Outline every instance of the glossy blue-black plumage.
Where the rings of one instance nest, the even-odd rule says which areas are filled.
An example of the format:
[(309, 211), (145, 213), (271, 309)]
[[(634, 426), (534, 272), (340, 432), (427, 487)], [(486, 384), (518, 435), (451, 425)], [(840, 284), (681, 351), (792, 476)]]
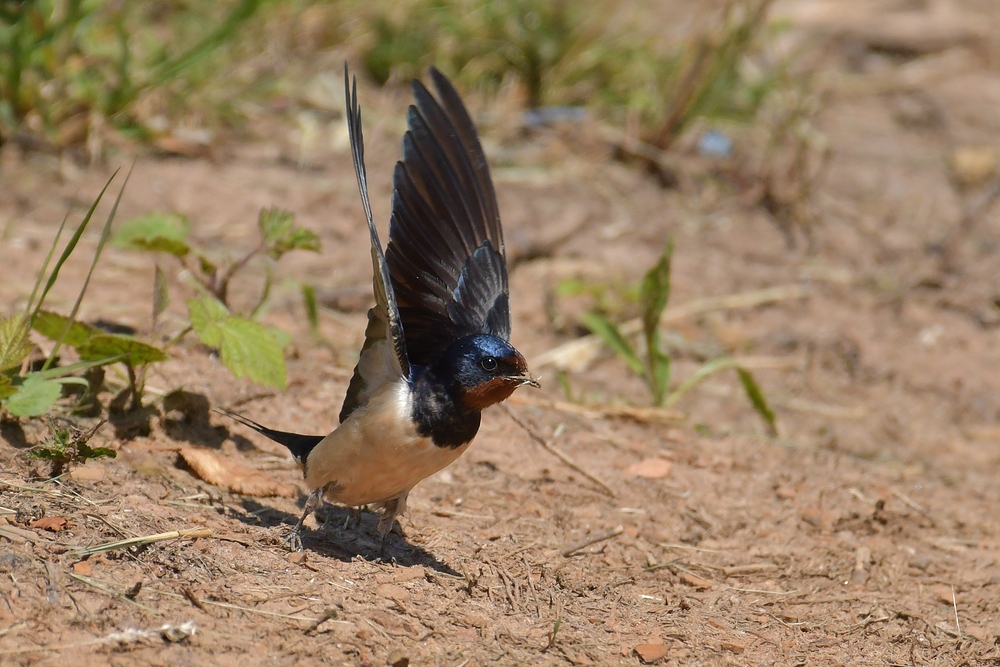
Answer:
[(482, 406), (471, 399), (476, 389), (494, 381), (506, 381), (515, 386), (523, 381), (524, 371), (523, 360), (517, 350), (506, 341), (490, 334), (477, 334), (454, 341), (434, 364), (418, 369), (413, 380), (413, 418), (421, 435), (431, 438), (435, 445), (446, 447), (458, 447), (470, 441), (478, 431)]

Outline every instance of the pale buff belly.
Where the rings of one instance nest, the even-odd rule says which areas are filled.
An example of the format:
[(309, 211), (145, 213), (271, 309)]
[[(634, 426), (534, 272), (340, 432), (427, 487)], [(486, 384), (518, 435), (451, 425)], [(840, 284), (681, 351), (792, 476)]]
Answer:
[(388, 385), (371, 398), (367, 405), (357, 410), (335, 431), (318, 444), (310, 454), (306, 466), (306, 484), (313, 489), (331, 485), (326, 494), (327, 499), (351, 506), (370, 504), (392, 499), (408, 491), (420, 481), (448, 466), (468, 448), (469, 442), (455, 449), (435, 446), (430, 439), (418, 435), (410, 417), (410, 408), (406, 386), (401, 382)]

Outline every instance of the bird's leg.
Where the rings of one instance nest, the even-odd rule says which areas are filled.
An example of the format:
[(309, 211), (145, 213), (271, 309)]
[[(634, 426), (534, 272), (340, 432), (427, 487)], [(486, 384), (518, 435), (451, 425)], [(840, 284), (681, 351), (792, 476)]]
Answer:
[(396, 516), (405, 512), (406, 504), (406, 499), (409, 492), (405, 492), (399, 496), (383, 504), (384, 509), (378, 524), (378, 531), (381, 538), (380, 553), (379, 560), (385, 562), (389, 562), (393, 560), (388, 554), (389, 536), (396, 521)]
[(282, 542), (282, 546), (286, 547), (293, 551), (303, 551), (303, 546), (301, 536), (301, 531), (303, 523), (307, 516), (316, 510), (324, 495), (325, 487), (321, 487), (312, 492), (306, 501), (303, 512), (299, 519), (291, 531)]
[(389, 562), (390, 558), (388, 552), (390, 534), (395, 521), (396, 512), (394, 510), (394, 506), (391, 510), (388, 506), (378, 523), (378, 530), (380, 537), (380, 551), (379, 560), (383, 562)]
[(347, 514), (343, 528), (343, 530), (347, 530), (349, 528), (352, 520), (355, 526), (360, 526), (362, 522), (362, 507), (349, 507), (347, 510)]

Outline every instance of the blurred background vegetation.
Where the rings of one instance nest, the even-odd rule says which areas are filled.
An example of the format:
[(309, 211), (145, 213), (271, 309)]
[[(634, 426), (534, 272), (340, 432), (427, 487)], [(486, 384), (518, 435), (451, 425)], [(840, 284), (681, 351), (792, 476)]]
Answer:
[(197, 132), (241, 128), (248, 119), (268, 110), (295, 111), (314, 77), (337, 69), (344, 59), (361, 68), (363, 76), (380, 85), (397, 87), (433, 64), (458, 81), (461, 88), (487, 97), (512, 96), (522, 108), (581, 107), (656, 149), (666, 149), (697, 118), (743, 122), (755, 118), (778, 91), (794, 87), (796, 76), (787, 66), (793, 60), (772, 48), (781, 29), (766, 20), (771, 0), (728, 0), (701, 4), (695, 24), (680, 32), (643, 10), (644, 5), (625, 10), (594, 0), (342, 0), (334, 3), (311, 0), (169, 0), (136, 3), (113, 0), (1, 0), (0, 5), (0, 136), (40, 150), (82, 147), (90, 159), (98, 159), (105, 146), (123, 138), (151, 142), (169, 134), (198, 139)]
[[(717, 161), (728, 181), (747, 194), (747, 204), (764, 206), (792, 240), (792, 229), (809, 229), (809, 196), (821, 148), (810, 123), (817, 106), (806, 64), (781, 40), (782, 28), (767, 19), (772, 0), (722, 0), (697, 4), (677, 26), (657, 3), (631, 3), (627, 9), (599, 0), (226, 0), (161, 0), (149, 3), (114, 0), (0, 0), (0, 139), (28, 150), (68, 155), (82, 162), (107, 160), (116, 150), (151, 149), (171, 154), (204, 155), (221, 136), (252, 132), (256, 122), (274, 116), (305, 128), (317, 114), (326, 122), (338, 121), (342, 106), (341, 72), (345, 59), (369, 83), (392, 91), (433, 64), (458, 83), (475, 109), (492, 109), (484, 124), (510, 122), (521, 129), (582, 120), (613, 148), (611, 154), (655, 172), (665, 186), (678, 181), (676, 164), (669, 155), (689, 130), (695, 141), (680, 142), (685, 153)], [(290, 217), (263, 213), (260, 226), (266, 243), (238, 263), (217, 266), (186, 245), (187, 223), (155, 215), (128, 223), (133, 245), (191, 261), (205, 300), (189, 302), (190, 326), (205, 343), (217, 347), (233, 372), (276, 387), (285, 385), (281, 350), (288, 341), (251, 321), (269, 294), (270, 277), (250, 320), (229, 312), (225, 294), (229, 278), (254, 254), (266, 249), (277, 260), (273, 245), (296, 233)], [(647, 324), (644, 344), (634, 348), (627, 338), (639, 332), (617, 328), (618, 314), (606, 311), (597, 297), (588, 326), (647, 381), (655, 405), (670, 403), (684, 393), (668, 395), (671, 367), (654, 328), (669, 293), (669, 253), (645, 280), (658, 289), (632, 290), (638, 294), (663, 294), (643, 301)], [(265, 369), (250, 366), (227, 352), (225, 332), (257, 349), (269, 343), (274, 363)], [(128, 391), (140, 409), (142, 378), (133, 368), (165, 359), (163, 348), (129, 366)], [(748, 371), (738, 368), (752, 403), (773, 430), (773, 417)], [(21, 351), (37, 315), (28, 310), (25, 321), (12, 321), (12, 350)], [(168, 301), (167, 284), (158, 271), (154, 317)], [(61, 342), (72, 328), (73, 314), (45, 334)], [(123, 354), (120, 343), (98, 362), (113, 363)], [(67, 345), (86, 346), (97, 332), (89, 330)], [(736, 366), (716, 358), (705, 375)], [(47, 400), (59, 397), (55, 379), (38, 377), (49, 383)], [(287, 246), (315, 250), (319, 241), (314, 238)], [(8, 404), (25, 392), (10, 386)], [(38, 414), (50, 404), (40, 400), (31, 409)]]

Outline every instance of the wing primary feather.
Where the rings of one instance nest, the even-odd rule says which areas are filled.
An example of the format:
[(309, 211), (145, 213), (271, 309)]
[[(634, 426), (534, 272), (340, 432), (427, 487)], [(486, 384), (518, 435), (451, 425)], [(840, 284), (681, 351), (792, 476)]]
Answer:
[(429, 72), (440, 101), (441, 108), (453, 127), (462, 146), (463, 152), (476, 176), (476, 185), (484, 210), (486, 223), (488, 227), (488, 238), (492, 241), (498, 252), (505, 258), (505, 248), (496, 195), (485, 154), (474, 125), (458, 93), (448, 79), (436, 67), (430, 67)]
[(483, 203), (483, 193), (477, 181), (477, 176), (457, 130), (451, 122), (437, 101), (420, 81), (416, 80), (411, 85), (415, 101), (415, 109), (424, 132), (428, 135), (427, 140), (432, 147), (431, 154), (435, 159), (438, 172), (448, 177), (442, 185), (448, 184), (455, 197), (465, 209), (465, 220), (472, 225), (476, 238), (481, 240), (491, 238), (486, 221), (488, 204)]
[(345, 95), (347, 102), (347, 119), (354, 166), (366, 218), (369, 227), (373, 268), (373, 285), (377, 306), (384, 311), (389, 336), (403, 377), (409, 377), (410, 369), (406, 349), (404, 334), (387, 263), (372, 215), (367, 185), (364, 157), (364, 148), (360, 109), (357, 98), (357, 81), (349, 77), (346, 62), (344, 69)]

